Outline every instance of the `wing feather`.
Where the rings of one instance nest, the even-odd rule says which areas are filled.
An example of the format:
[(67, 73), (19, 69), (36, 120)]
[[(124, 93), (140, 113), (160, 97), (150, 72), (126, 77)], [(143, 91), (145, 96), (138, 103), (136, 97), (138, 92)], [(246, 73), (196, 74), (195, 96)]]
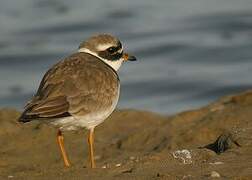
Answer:
[[(100, 60), (91, 55), (84, 53), (76, 53), (55, 65), (44, 75), (37, 92), (30, 102), (25, 107), (25, 109), (18, 121), (25, 122), (40, 118), (48, 118), (63, 117), (78, 114), (84, 115), (88, 113), (98, 111), (112, 103), (112, 101), (110, 97), (119, 85), (117, 73), (113, 71), (110, 67)], [(105, 98), (108, 101), (104, 101)]]

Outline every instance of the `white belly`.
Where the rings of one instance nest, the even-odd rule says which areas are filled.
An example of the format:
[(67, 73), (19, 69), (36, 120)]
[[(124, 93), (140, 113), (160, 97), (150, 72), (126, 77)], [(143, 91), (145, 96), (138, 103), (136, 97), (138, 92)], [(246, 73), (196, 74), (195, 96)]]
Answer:
[(97, 112), (93, 112), (88, 114), (84, 116), (72, 116), (56, 119), (50, 122), (53, 125), (59, 128), (64, 131), (68, 131), (75, 130), (82, 128), (92, 129), (104, 121), (114, 110), (118, 102), (119, 97), (120, 87), (119, 88), (117, 97), (115, 97), (114, 104), (113, 102), (112, 106), (103, 111)]

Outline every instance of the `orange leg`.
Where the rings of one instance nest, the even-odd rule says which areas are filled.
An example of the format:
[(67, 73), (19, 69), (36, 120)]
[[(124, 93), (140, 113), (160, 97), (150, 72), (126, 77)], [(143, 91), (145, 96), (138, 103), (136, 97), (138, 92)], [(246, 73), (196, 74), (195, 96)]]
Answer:
[(57, 138), (57, 139), (61, 152), (64, 162), (65, 166), (68, 167), (70, 166), (70, 164), (65, 150), (64, 145), (64, 138), (61, 131), (59, 130), (58, 129)]
[(96, 166), (95, 167), (94, 153), (94, 149), (93, 145), (94, 141), (94, 130), (93, 128), (89, 130), (88, 141), (89, 148), (89, 152), (90, 160), (91, 168), (95, 168)]

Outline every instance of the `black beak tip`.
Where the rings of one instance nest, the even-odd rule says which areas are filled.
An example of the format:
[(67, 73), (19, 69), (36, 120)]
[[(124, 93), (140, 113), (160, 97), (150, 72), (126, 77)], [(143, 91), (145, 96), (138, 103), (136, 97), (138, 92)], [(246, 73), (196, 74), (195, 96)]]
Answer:
[(128, 59), (128, 61), (137, 61), (137, 58), (134, 56), (129, 56)]

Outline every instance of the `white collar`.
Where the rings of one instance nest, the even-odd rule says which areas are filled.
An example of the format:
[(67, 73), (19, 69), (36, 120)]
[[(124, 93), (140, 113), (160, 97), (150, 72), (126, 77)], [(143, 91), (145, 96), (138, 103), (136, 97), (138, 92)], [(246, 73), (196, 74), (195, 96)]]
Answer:
[(122, 63), (124, 60), (122, 57), (121, 59), (114, 61), (110, 61), (103, 58), (99, 56), (98, 55), (98, 54), (93, 52), (86, 48), (81, 48), (77, 51), (80, 52), (82, 52), (90, 54), (100, 59), (111, 67), (116, 71), (118, 71), (118, 70), (122, 64)]

